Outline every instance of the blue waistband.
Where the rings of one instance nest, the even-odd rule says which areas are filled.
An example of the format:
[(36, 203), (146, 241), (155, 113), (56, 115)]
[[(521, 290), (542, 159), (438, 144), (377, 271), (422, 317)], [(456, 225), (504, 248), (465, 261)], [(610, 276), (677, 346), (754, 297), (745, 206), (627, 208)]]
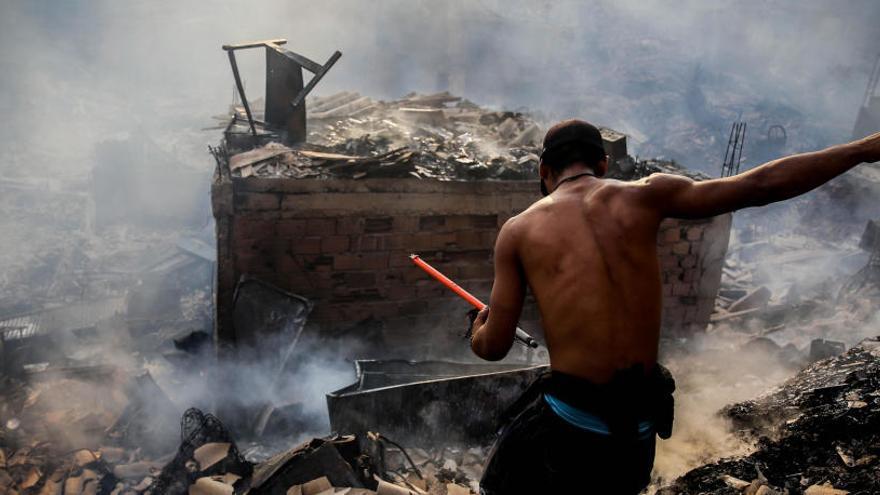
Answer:
[[(568, 423), (574, 426), (590, 432), (606, 436), (611, 435), (610, 427), (603, 419), (591, 413), (582, 410), (560, 400), (551, 394), (545, 393), (544, 400), (555, 414)], [(644, 440), (649, 438), (654, 434), (653, 427), (653, 421), (645, 421), (639, 422), (638, 429), (639, 439)]]

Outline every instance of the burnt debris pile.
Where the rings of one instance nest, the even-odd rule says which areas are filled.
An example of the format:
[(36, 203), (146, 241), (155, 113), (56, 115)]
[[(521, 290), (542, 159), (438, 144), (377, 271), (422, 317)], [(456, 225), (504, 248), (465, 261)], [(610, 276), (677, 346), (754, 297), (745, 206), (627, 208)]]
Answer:
[(729, 406), (722, 412), (743, 435), (757, 438), (757, 449), (745, 457), (727, 459), (692, 470), (670, 486), (660, 490), (661, 494), (688, 493), (723, 494), (746, 493), (797, 493), (818, 494), (877, 493), (880, 488), (878, 469), (880, 461), (880, 341), (876, 338), (864, 341), (842, 355), (820, 361), (806, 368), (773, 392), (760, 398)]
[[(239, 148), (237, 136), (246, 135), (248, 130), (244, 107), (233, 105), (231, 119), (226, 131), (230, 155), (229, 166), (233, 177), (324, 178), (406, 178), (452, 180), (536, 180), (545, 125), (529, 113), (492, 110), (446, 92), (424, 95), (414, 93), (393, 101), (379, 101), (355, 92), (342, 92), (328, 97), (309, 97), (308, 142), (291, 146), (281, 144), (269, 134), (259, 136), (268, 143), (254, 149)], [(638, 161), (627, 155), (626, 135), (603, 127), (601, 131), (610, 160), (612, 176), (627, 179), (644, 176), (654, 172), (690, 173), (673, 162), (660, 160)], [(261, 113), (258, 101), (250, 106), (259, 120)]]

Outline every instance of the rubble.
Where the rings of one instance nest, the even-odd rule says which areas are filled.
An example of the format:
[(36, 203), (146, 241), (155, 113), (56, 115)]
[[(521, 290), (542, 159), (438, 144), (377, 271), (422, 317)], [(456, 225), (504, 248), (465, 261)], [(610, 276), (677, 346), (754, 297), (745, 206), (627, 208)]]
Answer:
[[(312, 97), (307, 100), (312, 112), (308, 114), (310, 129), (308, 143), (290, 147), (274, 141), (253, 149), (240, 149), (228, 138), (229, 167), (234, 177), (319, 178), (342, 177), (355, 179), (385, 177), (451, 180), (536, 180), (543, 129), (541, 124), (525, 113), (490, 110), (445, 92), (428, 95), (412, 94), (395, 101), (376, 101), (353, 92), (344, 92), (325, 97)], [(672, 162), (657, 160), (637, 161), (627, 155), (625, 135), (603, 127), (601, 131), (611, 160), (611, 177), (633, 179), (661, 171), (705, 177), (688, 171)], [(235, 107), (227, 134), (243, 131), (243, 108)], [(260, 109), (251, 108), (259, 115)]]
[(877, 474), (880, 463), (876, 447), (880, 440), (880, 338), (865, 340), (841, 356), (822, 360), (808, 367), (774, 391), (760, 398), (729, 406), (723, 413), (740, 433), (757, 439), (757, 450), (743, 457), (725, 459), (690, 471), (658, 494), (693, 493), (718, 494), (737, 493), (744, 488), (741, 480), (755, 480), (778, 493), (842, 493), (876, 493), (880, 488), (880, 478)]

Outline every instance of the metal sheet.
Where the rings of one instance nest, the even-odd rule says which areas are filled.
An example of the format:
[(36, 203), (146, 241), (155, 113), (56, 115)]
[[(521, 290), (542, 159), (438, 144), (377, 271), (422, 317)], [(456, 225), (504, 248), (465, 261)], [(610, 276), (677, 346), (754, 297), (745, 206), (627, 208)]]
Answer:
[[(326, 396), (332, 431), (339, 433), (362, 433), (366, 431), (377, 431), (397, 441), (422, 445), (488, 441), (497, 430), (499, 417), (547, 366), (507, 365), (510, 369), (498, 371), (498, 365), (489, 365), (432, 362), (421, 368), (414, 362), (409, 373), (389, 373), (384, 379), (360, 367), (360, 381)], [(386, 386), (382, 385), (406, 380), (406, 374), (413, 377), (433, 375), (437, 377)], [(459, 375), (454, 377), (437, 376), (437, 372)]]

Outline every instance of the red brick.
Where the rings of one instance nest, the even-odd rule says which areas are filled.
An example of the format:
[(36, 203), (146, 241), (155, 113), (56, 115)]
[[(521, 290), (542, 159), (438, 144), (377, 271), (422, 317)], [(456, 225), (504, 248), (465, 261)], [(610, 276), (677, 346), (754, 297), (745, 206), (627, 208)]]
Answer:
[(373, 318), (383, 321), (398, 315), (398, 304), (392, 301), (378, 301), (370, 303), (370, 311)]
[(666, 243), (659, 243), (657, 247), (657, 254), (661, 256), (664, 255), (672, 253), (672, 244)]
[[(431, 250), (429, 249), (437, 248), (437, 244), (435, 243), (434, 234), (428, 233), (418, 233), (411, 236), (409, 249), (416, 251)], [(406, 248), (406, 246), (401, 246), (402, 248)], [(392, 247), (397, 248), (397, 245)]]
[(699, 240), (702, 238), (704, 227), (702, 226), (692, 226), (687, 229), (687, 233), (686, 238), (690, 241)]
[(693, 285), (688, 283), (674, 283), (672, 287), (672, 296), (686, 296), (692, 294)]
[(368, 233), (388, 233), (394, 230), (393, 227), (393, 218), (389, 216), (384, 216), (380, 217), (369, 217), (364, 220), (363, 232)]
[(242, 273), (254, 274), (258, 273), (269, 272), (270, 269), (267, 258), (258, 254), (250, 254), (238, 253), (235, 257), (235, 266), (238, 271)]
[(321, 267), (332, 268), (333, 262), (334, 261), (332, 256), (310, 254), (308, 255), (297, 255), (296, 258), (300, 263), (305, 271), (320, 269)]
[(476, 250), (448, 251), (444, 253), (444, 259), (452, 266), (463, 266), (475, 263), (491, 262), (492, 258), (492, 249), (478, 249)]
[(425, 310), (427, 307), (427, 303), (424, 301), (416, 299), (418, 300), (403, 301), (405, 302), (398, 303), (398, 314), (402, 316), (417, 315), (424, 314)]
[(663, 242), (668, 243), (679, 241), (681, 238), (680, 234), (680, 230), (678, 226), (674, 226), (662, 232), (662, 236)]
[(493, 284), (493, 279), (489, 278), (490, 279), (476, 280), (469, 280), (465, 279), (461, 281), (460, 285), (468, 291), (475, 295), (479, 298), (485, 296), (486, 301), (491, 292)]
[(414, 238), (415, 234), (392, 234), (387, 237), (386, 244), (387, 249), (408, 251), (409, 252), (413, 252), (419, 249), (415, 244)]
[(398, 300), (411, 298), (415, 297), (416, 291), (415, 287), (407, 285), (399, 284), (396, 284), (389, 286), (386, 293), (386, 297), (391, 300)]
[(680, 266), (685, 269), (692, 268), (696, 266), (697, 259), (696, 255), (690, 254), (689, 255), (683, 256), (680, 260)]
[(416, 233), (419, 229), (420, 218), (413, 216), (406, 216), (398, 215), (393, 218), (393, 232)]
[(680, 255), (685, 255), (689, 253), (691, 245), (686, 241), (680, 241), (673, 245), (673, 250), (672, 248), (673, 253)]
[(302, 237), (292, 241), (292, 248), (294, 253), (301, 254), (317, 254), (321, 252), (321, 237)]
[(321, 253), (341, 253), (349, 250), (349, 238), (346, 236), (330, 236), (321, 238)]
[(409, 257), (409, 253), (402, 251), (393, 251), (389, 253), (389, 267), (393, 268), (404, 267), (410, 267), (414, 266), (411, 261)]
[(431, 215), (429, 216), (424, 216), (419, 219), (418, 229), (423, 232), (426, 231), (446, 231), (451, 227), (447, 225), (447, 216), (443, 215)]
[(333, 257), (333, 266), (334, 270), (355, 270), (360, 269), (360, 256), (353, 254), (338, 254)]
[(287, 286), (290, 287), (292, 291), (302, 293), (311, 293), (314, 289), (312, 281), (305, 273), (297, 271), (292, 271), (285, 274), (287, 282)]
[(387, 269), (389, 265), (389, 257), (388, 253), (367, 253), (360, 256), (362, 269), (380, 271)]
[(443, 217), (446, 220), (444, 225), (446, 229), (451, 231), (466, 230), (472, 229), (472, 223), (469, 218), (469, 215), (447, 215)]
[(345, 235), (360, 234), (364, 232), (364, 219), (360, 217), (347, 216), (345, 217), (340, 217), (336, 219), (336, 234)]
[(476, 249), (485, 247), (482, 237), (481, 232), (473, 230), (465, 230), (463, 231), (459, 231), (455, 233), (455, 245), (460, 248), (467, 249)]
[(250, 239), (271, 236), (273, 232), (274, 222), (255, 215), (239, 215), (234, 217), (233, 224), (233, 236), (242, 239)]
[(456, 234), (452, 232), (448, 232), (446, 233), (436, 233), (431, 236), (431, 247), (438, 249), (443, 249), (450, 245), (454, 244), (456, 241)]
[(350, 251), (354, 252), (371, 251), (375, 251), (377, 247), (377, 237), (372, 235), (366, 236), (360, 235), (358, 236), (352, 236), (350, 240)]
[(236, 200), (236, 209), (243, 210), (254, 210), (258, 211), (263, 210), (278, 210), (280, 206), (280, 196), (276, 194), (266, 193), (243, 193), (235, 196)]
[(661, 268), (665, 271), (669, 269), (673, 269), (679, 267), (679, 258), (672, 254), (661, 256), (660, 261)]
[(336, 224), (335, 219), (329, 218), (312, 218), (306, 220), (306, 235), (313, 236), (330, 236), (336, 234)]
[(289, 237), (291, 238), (304, 236), (306, 231), (306, 221), (302, 219), (282, 219), (277, 221), (276, 226), (276, 232), (279, 237)]
[(497, 224), (498, 220), (498, 215), (471, 215), (470, 218), (471, 225), (475, 228), (479, 229), (490, 228), (495, 228)]
[(284, 252), (282, 253), (276, 253), (275, 262), (275, 269), (286, 276), (289, 274), (299, 272), (300, 268), (298, 263), (292, 253), (288, 252)]
[(345, 274), (344, 278), (344, 282), (347, 287), (354, 288), (365, 288), (374, 287), (376, 282), (376, 275), (372, 272), (350, 272)]
[(322, 272), (315, 272), (309, 273), (310, 282), (313, 288), (323, 291), (331, 290), (335, 283), (332, 277), (333, 273), (328, 271), (324, 271)]
[(494, 270), (492, 265), (486, 264), (471, 264), (458, 267), (458, 276), (462, 279), (492, 279), (494, 276)]

